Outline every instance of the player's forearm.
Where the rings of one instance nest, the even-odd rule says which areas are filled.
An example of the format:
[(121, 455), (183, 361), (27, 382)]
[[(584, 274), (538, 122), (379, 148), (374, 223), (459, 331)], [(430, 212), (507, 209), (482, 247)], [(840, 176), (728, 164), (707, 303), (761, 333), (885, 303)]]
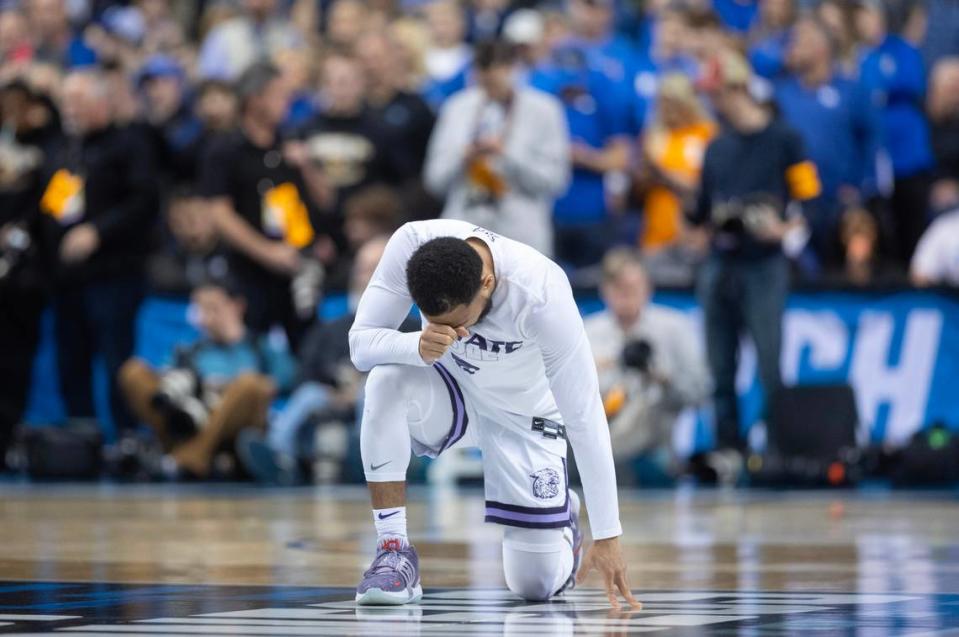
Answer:
[(420, 366), (426, 365), (419, 353), (420, 332), (404, 333), (393, 329), (383, 328), (366, 328), (354, 326), (349, 333), (350, 353), (352, 362), (359, 371), (366, 372), (378, 365), (389, 364), (398, 364)]
[(622, 528), (619, 517), (618, 496), (612, 450), (608, 429), (600, 405), (598, 417), (591, 425), (567, 427), (567, 434), (575, 455), (588, 510), (592, 536), (595, 540), (622, 535)]
[(588, 342), (583, 332), (580, 342), (559, 359), (550, 361), (547, 366), (552, 391), (566, 426), (567, 436), (575, 454), (588, 509), (592, 536), (596, 539), (618, 536), (622, 533), (619, 514), (616, 479), (609, 430), (600, 395), (597, 377)]

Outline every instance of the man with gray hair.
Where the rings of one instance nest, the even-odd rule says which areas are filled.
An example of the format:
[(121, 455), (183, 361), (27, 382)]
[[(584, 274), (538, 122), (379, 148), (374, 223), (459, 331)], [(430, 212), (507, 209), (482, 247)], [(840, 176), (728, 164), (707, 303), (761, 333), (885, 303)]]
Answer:
[(641, 456), (647, 456), (667, 474), (676, 470), (670, 446), (673, 428), (683, 410), (700, 406), (708, 399), (711, 389), (711, 383), (704, 356), (691, 321), (678, 311), (650, 303), (652, 287), (637, 251), (627, 248), (618, 248), (608, 252), (602, 263), (602, 281), (600, 290), (606, 309), (585, 319), (585, 327), (597, 366), (600, 388), (609, 420), (613, 452), (621, 482), (632, 477), (631, 462)]
[[(87, 70), (70, 73), (63, 82), (60, 107), (65, 134), (56, 150), (49, 154), (39, 207), (43, 217), (47, 245), (53, 247), (53, 278), (57, 284), (54, 300), (59, 378), (68, 418), (91, 418), (95, 416), (91, 381), (94, 357), (98, 355), (103, 359), (112, 384), (122, 363), (133, 354), (135, 316), (144, 292), (145, 258), (148, 252), (149, 230), (156, 215), (158, 197), (155, 174), (148, 145), (135, 129), (116, 126), (107, 82), (98, 71)], [(117, 391), (111, 393), (112, 419), (121, 434), (133, 424)]]

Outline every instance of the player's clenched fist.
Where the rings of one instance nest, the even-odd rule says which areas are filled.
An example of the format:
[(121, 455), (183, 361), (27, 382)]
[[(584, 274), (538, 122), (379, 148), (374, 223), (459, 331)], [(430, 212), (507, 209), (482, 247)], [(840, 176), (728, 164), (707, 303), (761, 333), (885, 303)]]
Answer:
[(419, 352), (422, 359), (428, 364), (432, 364), (444, 355), (449, 348), (458, 338), (468, 336), (468, 331), (462, 327), (455, 328), (444, 325), (428, 323), (421, 333), (419, 344)]

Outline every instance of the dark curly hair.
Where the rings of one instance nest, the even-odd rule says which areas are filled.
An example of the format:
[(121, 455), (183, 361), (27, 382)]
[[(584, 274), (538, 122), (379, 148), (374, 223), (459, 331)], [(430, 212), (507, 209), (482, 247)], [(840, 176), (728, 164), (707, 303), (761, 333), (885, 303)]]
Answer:
[(473, 300), (481, 287), (483, 262), (478, 253), (464, 240), (452, 237), (438, 237), (425, 243), (416, 250), (407, 263), (406, 272), (410, 295), (421, 311), (428, 316), (441, 315), (460, 305), (467, 304)]

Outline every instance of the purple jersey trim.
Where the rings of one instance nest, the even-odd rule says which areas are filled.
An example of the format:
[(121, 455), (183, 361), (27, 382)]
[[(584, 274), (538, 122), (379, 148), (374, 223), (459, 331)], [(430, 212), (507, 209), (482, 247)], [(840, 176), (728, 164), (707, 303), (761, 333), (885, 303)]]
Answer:
[(571, 513), (566, 459), (562, 458), (563, 470), (566, 486), (566, 498), (564, 504), (557, 507), (531, 507), (486, 500), (485, 505), (485, 521), (504, 525), (528, 528), (559, 528), (569, 526)]
[(520, 522), (536, 522), (541, 523), (569, 521), (570, 514), (569, 510), (555, 513), (523, 513), (502, 509), (495, 507), (486, 507), (486, 516), (493, 517)]
[(453, 417), (450, 432), (440, 450), (440, 453), (460, 440), (465, 434), (468, 424), (468, 417), (466, 414), (465, 403), (462, 392), (459, 387), (456, 381), (446, 368), (439, 363), (434, 363), (434, 367), (441, 377), (446, 385), (450, 397), (453, 413)]

